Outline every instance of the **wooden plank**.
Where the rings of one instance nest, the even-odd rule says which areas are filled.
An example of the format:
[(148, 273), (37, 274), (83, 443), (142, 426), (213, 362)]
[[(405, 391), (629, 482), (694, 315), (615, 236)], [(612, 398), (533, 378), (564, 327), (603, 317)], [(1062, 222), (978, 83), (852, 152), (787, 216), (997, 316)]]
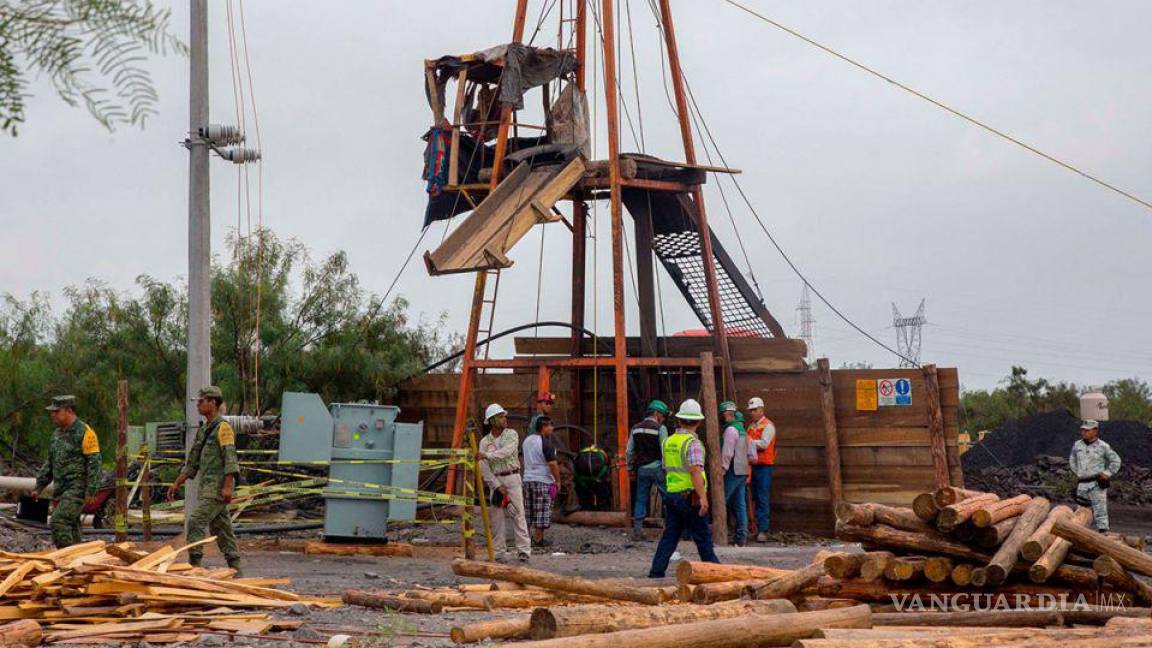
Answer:
[(944, 426), (940, 400), (940, 390), (937, 380), (937, 370), (935, 365), (929, 364), (922, 368), (924, 380), (924, 393), (927, 407), (928, 421), (928, 433), (937, 489), (949, 486), (951, 481), (946, 448)]

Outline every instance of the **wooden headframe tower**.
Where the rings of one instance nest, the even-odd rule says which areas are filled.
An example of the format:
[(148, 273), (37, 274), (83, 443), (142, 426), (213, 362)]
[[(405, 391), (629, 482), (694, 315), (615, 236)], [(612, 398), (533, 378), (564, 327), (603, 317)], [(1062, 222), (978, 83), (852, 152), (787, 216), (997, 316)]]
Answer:
[[(475, 270), (475, 280), (453, 426), (453, 447), (463, 446), (475, 373), (488, 369), (538, 369), (540, 391), (547, 391), (551, 369), (574, 369), (575, 394), (580, 394), (579, 369), (612, 367), (615, 387), (614, 413), (617, 509), (630, 510), (629, 490), (623, 455), (629, 432), (628, 370), (701, 369), (701, 358), (661, 357), (657, 352), (656, 308), (653, 271), (654, 235), (663, 226), (653, 220), (658, 206), (682, 220), (687, 242), (696, 254), (690, 268), (699, 278), (692, 290), (681, 284), (681, 290), (712, 336), (714, 356), (722, 372), (720, 393), (736, 399), (725, 317), (725, 299), (736, 299), (749, 315), (737, 334), (786, 337), (781, 327), (751, 290), (709, 229), (702, 186), (706, 171), (731, 172), (697, 163), (686, 87), (680, 63), (671, 0), (657, 0), (683, 146), (684, 161), (673, 162), (645, 159), (644, 164), (655, 164), (679, 173), (655, 177), (623, 173), (621, 153), (614, 0), (576, 0), (575, 15), (563, 23), (574, 23), (576, 63), (573, 82), (582, 94), (586, 89), (588, 3), (599, 2), (608, 148), (607, 176), (585, 175), (583, 164), (541, 177), (532, 186), (572, 202), (571, 291), (571, 344), (569, 357), (496, 359), (477, 355), (478, 341), (485, 324), (485, 307), (495, 307), (495, 294), (488, 296), (493, 282), (498, 284), (500, 263), (510, 264), (500, 249), (480, 246), (456, 256), (478, 259), (496, 266)], [(613, 345), (611, 354), (584, 354), (586, 278), (586, 249), (589, 201), (606, 199), (610, 202), (613, 311)], [(533, 183), (527, 168), (503, 174), (515, 112), (511, 104), (500, 103), (490, 176), (485, 183), (459, 183), (457, 147), (463, 122), (461, 108), (468, 68), (459, 70), (456, 107), (451, 120), (452, 154), (451, 179), (443, 191), (462, 193), (477, 213), (485, 209), (484, 201), (474, 201), (474, 194), (496, 199), (502, 183)], [(636, 220), (636, 276), (639, 306), (640, 354), (629, 355), (625, 327), (623, 212), (626, 203)], [(551, 203), (532, 199), (510, 213), (507, 227), (519, 237), (534, 223), (560, 219)], [(529, 0), (517, 0), (511, 43), (523, 42)], [(433, 273), (465, 270), (444, 270), (453, 260), (438, 252), (424, 257)], [(667, 268), (690, 257), (672, 251), (655, 251)], [(462, 224), (452, 237), (483, 237), (482, 228)], [(428, 62), (430, 93), (434, 93), (433, 61)], [(627, 197), (642, 196), (644, 204), (633, 208)], [(456, 473), (449, 472), (447, 490), (455, 489)]]

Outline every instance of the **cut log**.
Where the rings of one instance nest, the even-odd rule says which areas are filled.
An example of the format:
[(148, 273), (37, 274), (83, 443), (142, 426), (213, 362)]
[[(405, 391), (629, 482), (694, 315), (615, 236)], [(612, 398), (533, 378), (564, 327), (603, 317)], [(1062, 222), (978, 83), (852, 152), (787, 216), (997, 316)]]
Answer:
[(1152, 576), (1152, 556), (1116, 540), (1107, 537), (1097, 532), (1072, 523), (1067, 520), (1057, 520), (1053, 527), (1053, 532), (1056, 536), (1069, 541), (1078, 548), (1094, 555), (1107, 555), (1129, 570), (1148, 576)]
[(920, 518), (912, 509), (901, 507), (896, 507), (873, 503), (854, 504), (847, 502), (842, 502), (836, 506), (836, 515), (839, 522), (846, 524), (852, 524), (866, 526), (876, 523), (884, 524), (899, 529), (917, 532), (933, 531), (933, 527)]
[(866, 541), (892, 548), (896, 548), (927, 555), (938, 554), (963, 559), (983, 562), (988, 558), (985, 554), (938, 534), (915, 533), (896, 529), (885, 525), (876, 524), (869, 527), (861, 527), (850, 525), (839, 525), (836, 532), (838, 538), (857, 542)]
[(1073, 625), (1104, 625), (1112, 619), (1124, 617), (1129, 618), (1147, 619), (1152, 616), (1152, 608), (1146, 607), (1134, 607), (1120, 608), (1116, 606), (1086, 606), (1074, 607), (1061, 611), (1066, 623)]
[(1136, 646), (1147, 646), (1147, 639), (1122, 629), (1082, 628), (1052, 629), (1028, 628), (987, 628), (980, 631), (967, 631), (946, 636), (933, 634), (919, 637), (905, 634), (885, 633), (884, 638), (871, 639), (868, 631), (846, 635), (838, 634), (836, 639), (805, 639), (794, 642), (792, 648), (985, 648), (989, 646), (1014, 646), (1032, 648), (1065, 647), (1074, 648), (1108, 648)]
[(962, 501), (987, 494), (980, 491), (965, 489), (957, 487), (948, 486), (936, 490), (933, 494), (934, 501), (938, 508), (942, 508)]
[(1039, 497), (1030, 499), (1024, 512), (1019, 515), (1019, 520), (1008, 537), (1003, 542), (987, 566), (988, 585), (998, 585), (1004, 582), (1009, 572), (1015, 564), (1018, 558), (1021, 546), (1044, 521), (1050, 509), (1050, 502), (1044, 498)]
[(969, 519), (975, 511), (986, 505), (999, 501), (999, 497), (991, 492), (981, 495), (966, 499), (951, 505), (941, 508), (936, 520), (937, 526), (941, 531), (947, 532), (952, 530)]
[(1110, 584), (1119, 589), (1126, 591), (1133, 592), (1139, 602), (1145, 605), (1152, 604), (1152, 586), (1140, 578), (1133, 575), (1112, 557), (1107, 555), (1102, 555), (1093, 562), (1093, 570)]
[(923, 572), (926, 579), (935, 583), (941, 583), (947, 581), (950, 577), (954, 568), (954, 562), (951, 558), (934, 556), (930, 557), (925, 560)]
[(975, 542), (979, 529), (969, 521), (961, 524), (949, 531), (949, 536), (955, 540), (964, 543), (970, 543)]
[(985, 587), (989, 584), (988, 579), (989, 579), (988, 572), (986, 567), (974, 567), (971, 573), (971, 585), (975, 587), (981, 588)]
[(1051, 509), (1046, 519), (1036, 531), (1032, 534), (1021, 548), (1021, 558), (1029, 562), (1034, 562), (1040, 558), (1055, 538), (1050, 532), (1055, 521), (1072, 515), (1072, 509), (1064, 505), (1058, 505)]
[(889, 580), (894, 581), (908, 581), (913, 580), (924, 573), (925, 558), (909, 557), (901, 557), (893, 559), (889, 562), (885, 570), (884, 577)]
[(1146, 540), (1144, 536), (1140, 535), (1135, 535), (1123, 534), (1115, 532), (1108, 532), (1103, 535), (1109, 538), (1116, 540), (1128, 546), (1142, 551), (1146, 551)]
[(1152, 618), (1114, 617), (1106, 622), (1106, 626), (1110, 628), (1121, 628), (1142, 631), (1146, 632), (1152, 635)]
[(823, 564), (815, 564), (796, 570), (785, 576), (770, 580), (765, 584), (755, 588), (753, 594), (754, 598), (761, 600), (768, 599), (786, 598), (796, 594), (816, 582), (820, 577), (825, 575)]
[(0, 646), (39, 646), (43, 638), (41, 627), (35, 620), (26, 619), (0, 626)]
[(393, 595), (373, 592), (350, 590), (343, 593), (342, 600), (345, 604), (401, 612), (425, 614), (438, 614), (442, 612), (442, 604), (419, 599), (403, 598)]
[(691, 602), (703, 605), (707, 605), (724, 601), (729, 601), (742, 598), (751, 591), (770, 582), (768, 579), (749, 579), (751, 580), (729, 581), (696, 585), (692, 593)]
[(519, 639), (529, 637), (531, 626), (530, 622), (531, 616), (527, 614), (521, 614), (513, 617), (473, 623), (451, 627), (450, 634), (452, 641), (458, 644), (463, 644), (488, 640)]
[(743, 618), (747, 615), (793, 613), (797, 611), (795, 604), (783, 599), (763, 601), (742, 600), (705, 606), (672, 606), (650, 607), (597, 606), (538, 608), (531, 614), (530, 637), (537, 640), (611, 632), (720, 619)]
[[(845, 598), (891, 604), (895, 597), (908, 596), (947, 595), (956, 593), (956, 588), (950, 584), (937, 584), (925, 583), (912, 586), (884, 581), (864, 581), (860, 579), (840, 580), (825, 576), (817, 582), (816, 593), (820, 596), (830, 598)], [(1048, 605), (1062, 597), (1069, 598), (1069, 589), (1065, 587), (1019, 583), (1008, 583), (982, 591), (980, 595), (1005, 595), (1012, 604), (1037, 606)], [(1129, 594), (1108, 590), (1103, 593), (1103, 599), (1092, 591), (1076, 591), (1070, 600), (1075, 601), (1077, 596), (1083, 595), (1087, 604), (1091, 605), (1100, 600), (1110, 600), (1112, 605), (1131, 604), (1132, 598)]]
[[(632, 518), (630, 514), (618, 511), (577, 510), (558, 518), (557, 522), (563, 524), (585, 526), (600, 526), (618, 528), (630, 528), (632, 524)], [(646, 518), (643, 522), (643, 527), (654, 528), (663, 527), (663, 518)]]
[(794, 641), (812, 636), (821, 628), (866, 628), (871, 626), (871, 610), (866, 606), (858, 606), (819, 611), (769, 615), (749, 614), (741, 617), (739, 624), (726, 619), (654, 627), (601, 634), (554, 638), (517, 644), (517, 648), (669, 648), (687, 646), (695, 648), (748, 648), (787, 645)]
[(760, 566), (733, 564), (723, 564), (695, 561), (681, 561), (677, 567), (676, 575), (679, 584), (697, 584), (723, 582), (728, 581), (777, 578), (788, 574), (791, 570)]
[(1054, 521), (1052, 529), (1055, 538), (1040, 557), (1029, 570), (1029, 578), (1035, 583), (1043, 583), (1062, 565), (1072, 545), (1069, 540), (1059, 537), (1055, 537), (1055, 528), (1057, 523), (1063, 522), (1081, 527), (1087, 524), (1094, 518), (1090, 508), (1083, 507), (1078, 509), (1067, 519)]
[(987, 627), (1043, 627), (1053, 625), (1062, 625), (1063, 621), (1060, 613), (1055, 610), (1013, 610), (992, 608), (987, 610), (938, 612), (906, 612), (873, 614), (873, 626), (964, 626)]
[(861, 567), (868, 558), (869, 553), (844, 553), (840, 552), (827, 557), (824, 561), (825, 572), (830, 575), (839, 578), (849, 578), (858, 576)]
[(310, 541), (305, 546), (304, 553), (312, 555), (341, 555), (346, 556), (353, 555), (413, 557), (413, 545), (404, 543), (373, 544), (369, 545), (343, 544), (335, 544), (319, 541)]
[(1032, 498), (1027, 495), (1019, 495), (1011, 498), (983, 505), (972, 513), (971, 519), (974, 525), (979, 528), (986, 528), (1000, 521), (1023, 514)]
[(972, 577), (974, 570), (974, 566), (966, 563), (961, 563), (954, 566), (950, 576), (951, 581), (955, 586), (966, 587), (972, 583)]
[(922, 520), (928, 523), (933, 523), (936, 521), (940, 508), (937, 504), (932, 493), (921, 493), (914, 498), (912, 507), (915, 514)]
[(866, 553), (866, 560), (861, 564), (860, 571), (860, 578), (870, 581), (878, 579), (882, 577), (887, 566), (891, 560), (895, 559), (895, 555), (891, 552), (885, 551), (875, 551)]
[(974, 540), (979, 547), (991, 549), (1000, 546), (1010, 534), (1015, 527), (1019, 517), (1014, 517), (998, 522), (992, 526), (978, 529)]
[(457, 575), (508, 581), (537, 586), (568, 593), (595, 596), (616, 600), (623, 600), (652, 605), (659, 605), (663, 600), (662, 593), (654, 590), (600, 583), (590, 580), (577, 577), (559, 575), (539, 570), (514, 566), (457, 559), (452, 562), (453, 571)]

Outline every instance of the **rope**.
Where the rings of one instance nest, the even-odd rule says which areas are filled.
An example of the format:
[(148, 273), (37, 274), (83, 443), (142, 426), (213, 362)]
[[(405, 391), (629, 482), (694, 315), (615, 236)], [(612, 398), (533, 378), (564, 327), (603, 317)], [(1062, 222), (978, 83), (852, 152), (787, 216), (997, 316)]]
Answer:
[(1013, 136), (894, 79), (865, 64), (858, 61), (768, 17), (755, 11), (735, 0), (721, 0), (728, 4), (867, 73), (891, 84), (969, 123), (1072, 172), (1106, 189), (1114, 192), (1148, 209), (1152, 209), (1152, 203), (1120, 188), (1082, 169), (1043, 151)]

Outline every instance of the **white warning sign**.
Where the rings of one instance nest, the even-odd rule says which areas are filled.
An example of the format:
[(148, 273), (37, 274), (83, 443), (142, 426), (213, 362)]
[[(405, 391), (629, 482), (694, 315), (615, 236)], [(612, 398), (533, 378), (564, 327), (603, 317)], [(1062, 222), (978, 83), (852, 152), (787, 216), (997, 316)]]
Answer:
[(882, 407), (889, 406), (910, 406), (912, 402), (911, 380), (907, 378), (893, 378), (889, 379), (879, 379), (877, 382), (878, 405)]

